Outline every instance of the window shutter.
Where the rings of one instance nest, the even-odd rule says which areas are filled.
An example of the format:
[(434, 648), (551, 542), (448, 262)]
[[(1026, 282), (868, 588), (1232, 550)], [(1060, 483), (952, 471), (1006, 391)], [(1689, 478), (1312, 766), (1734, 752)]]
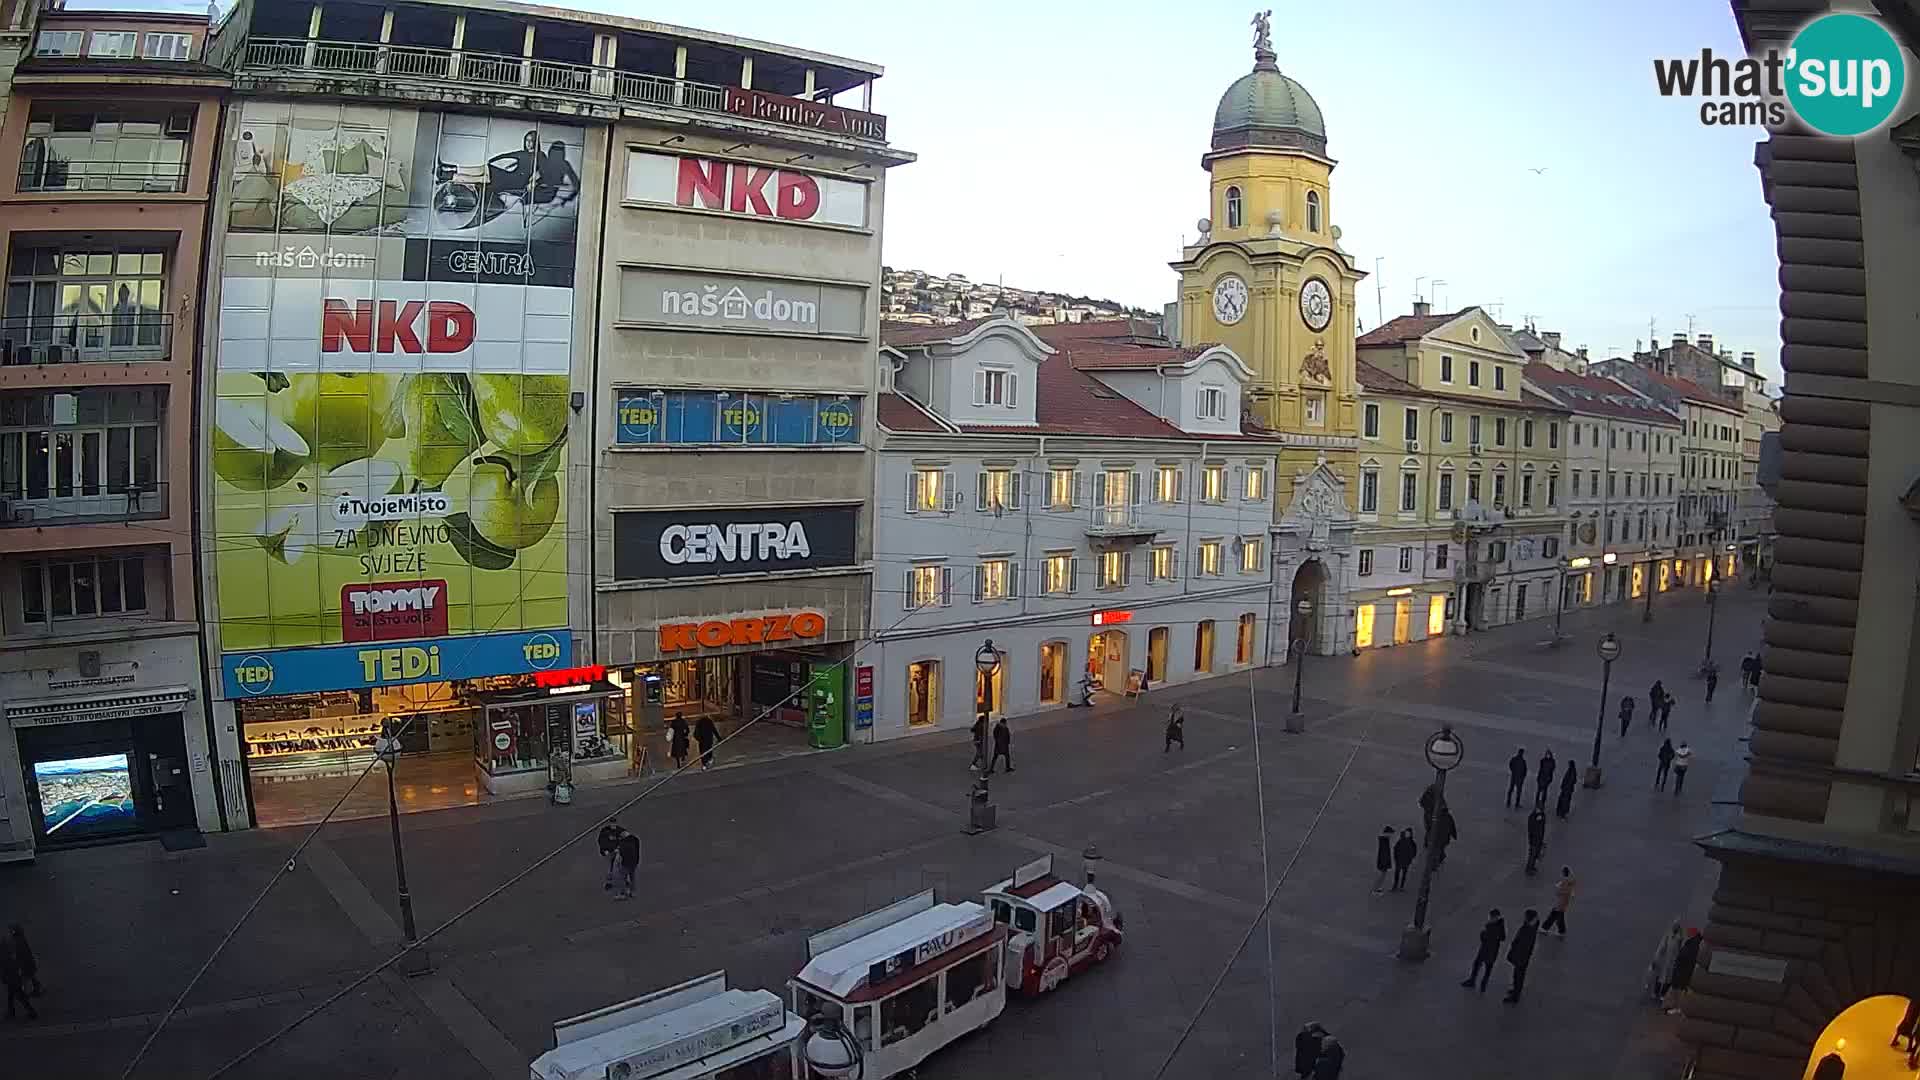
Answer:
[(976, 604), (982, 602), (985, 597), (985, 569), (984, 564), (977, 564), (973, 576), (973, 600)]
[(942, 506), (945, 511), (950, 512), (957, 508), (957, 490), (954, 471), (950, 470), (945, 470), (942, 475), (944, 496)]
[(1104, 481), (1104, 475), (1096, 477), (1093, 494), (1093, 505), (1097, 508), (1104, 508), (1107, 504), (1107, 486)]
[(974, 406), (981, 406), (985, 404), (987, 379), (987, 374), (984, 370), (976, 369), (974, 373)]
[(906, 512), (910, 514), (917, 513), (919, 508), (917, 500), (919, 471), (910, 469), (905, 475), (906, 503)]
[(1178, 567), (1179, 563), (1177, 548), (1174, 548), (1169, 561), (1168, 576), (1168, 581), (1178, 581), (1180, 576)]
[(1071, 595), (1077, 591), (1077, 583), (1081, 572), (1080, 565), (1080, 560), (1077, 555), (1069, 559), (1069, 569), (1067, 581), (1067, 593)]
[(941, 566), (940, 571), (940, 594), (938, 601), (940, 606), (949, 606), (951, 599), (951, 581), (952, 571), (950, 566)]
[(1141, 474), (1137, 469), (1128, 473), (1128, 504), (1137, 507), (1141, 501)]
[(915, 608), (915, 572), (911, 569), (904, 571), (902, 597), (903, 609), (910, 611)]
[(1020, 595), (1021, 583), (1022, 564), (1017, 562), (1010, 562), (1007, 578), (1008, 592), (1008, 598), (1016, 598)]
[(1184, 482), (1185, 470), (1183, 466), (1175, 470), (1174, 499), (1175, 503), (1183, 503), (1185, 499), (1184, 490)]
[(1071, 506), (1076, 507), (1085, 504), (1085, 486), (1086, 482), (1084, 472), (1076, 469), (1073, 474), (1072, 489), (1072, 501)]
[(979, 471), (976, 475), (976, 492), (977, 510), (984, 511), (989, 510), (988, 501), (988, 478), (989, 474), (985, 471)]
[(1021, 508), (1022, 491), (1025, 481), (1025, 470), (1017, 470), (1010, 475), (1010, 481), (1008, 491), (1008, 509), (1017, 510)]
[(1041, 474), (1040, 479), (1042, 502), (1042, 509), (1051, 509), (1055, 506), (1054, 499), (1053, 472), (1050, 470)]
[(1018, 372), (1009, 372), (1004, 376), (1005, 398), (1005, 406), (1011, 409), (1017, 408), (1018, 400)]
[(1234, 484), (1242, 493), (1243, 500), (1246, 495), (1246, 491), (1245, 470), (1244, 466), (1237, 465), (1233, 467), (1233, 480)]

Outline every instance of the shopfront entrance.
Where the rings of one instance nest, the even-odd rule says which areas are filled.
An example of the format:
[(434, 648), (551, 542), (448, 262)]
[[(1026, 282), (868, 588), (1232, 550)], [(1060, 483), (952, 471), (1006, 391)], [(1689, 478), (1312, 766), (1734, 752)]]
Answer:
[(29, 810), (37, 847), (44, 848), (116, 837), (195, 827), (195, 814), (181, 712), (120, 719), (15, 727)]
[(1068, 646), (1066, 642), (1048, 642), (1040, 647), (1040, 669), (1038, 675), (1038, 699), (1042, 705), (1057, 705), (1065, 701)]
[(1149, 633), (1146, 675), (1150, 683), (1163, 683), (1166, 678), (1169, 638), (1170, 630), (1165, 627), (1155, 627)]
[(1087, 674), (1101, 688), (1114, 693), (1123, 693), (1127, 687), (1129, 647), (1127, 632), (1119, 630), (1106, 630), (1089, 635)]

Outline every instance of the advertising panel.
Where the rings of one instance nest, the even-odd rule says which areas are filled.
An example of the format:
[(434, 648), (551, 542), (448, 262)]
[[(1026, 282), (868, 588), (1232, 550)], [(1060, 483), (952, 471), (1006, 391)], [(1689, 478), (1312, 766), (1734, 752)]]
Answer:
[(822, 335), (860, 336), (864, 330), (865, 292), (864, 287), (625, 267), (621, 272), (619, 318), (620, 322), (667, 327)]
[(772, 219), (781, 222), (866, 228), (868, 184), (754, 162), (731, 161), (633, 150), (628, 153), (625, 194), (628, 201)]
[(616, 511), (613, 515), (614, 577), (625, 580), (744, 574), (848, 566), (854, 564), (858, 506), (643, 511)]
[(617, 445), (752, 445), (785, 446), (849, 445), (859, 443), (859, 402), (845, 395), (769, 394), (741, 391), (679, 390), (656, 391), (620, 390), (615, 397), (615, 439)]
[(566, 483), (576, 226), (585, 141), (582, 128), (529, 121), (331, 104), (248, 101), (231, 151), (231, 208), (223, 251), (215, 403), (205, 453), (215, 475), (212, 513), (223, 664), (230, 695), (249, 696), (543, 670), (567, 659), (569, 635), (530, 632), (567, 626)]

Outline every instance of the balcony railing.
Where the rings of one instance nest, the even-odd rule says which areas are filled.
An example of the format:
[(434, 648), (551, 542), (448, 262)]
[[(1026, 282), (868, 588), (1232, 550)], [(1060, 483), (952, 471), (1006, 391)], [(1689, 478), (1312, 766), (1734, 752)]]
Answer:
[(163, 360), (169, 358), (174, 318), (170, 313), (144, 311), (135, 313), (94, 313), (0, 318), (0, 366), (100, 362), (121, 362)]
[(22, 162), (17, 179), (16, 190), (22, 192), (127, 192), (150, 193), (185, 192), (188, 168), (185, 163), (69, 160), (55, 158), (36, 162)]
[(315, 72), (373, 76), (396, 81), (460, 82), (493, 86), (517, 87), (609, 102), (675, 107), (727, 114), (728, 87), (651, 74), (617, 71), (610, 68), (443, 48), (336, 42), (288, 38), (252, 38), (241, 53), (242, 70)]
[(142, 485), (72, 481), (29, 493), (13, 489), (0, 491), (0, 529), (13, 527), (86, 524), (107, 524), (167, 517), (169, 511), (167, 482), (152, 482)]
[(1092, 537), (1114, 539), (1148, 537), (1158, 532), (1158, 527), (1143, 522), (1138, 506), (1130, 505), (1092, 506), (1088, 520), (1087, 533)]

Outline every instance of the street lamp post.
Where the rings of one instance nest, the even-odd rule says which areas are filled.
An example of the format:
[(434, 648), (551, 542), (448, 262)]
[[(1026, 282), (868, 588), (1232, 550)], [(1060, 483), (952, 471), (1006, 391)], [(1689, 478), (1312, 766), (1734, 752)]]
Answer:
[(1402, 960), (1423, 961), (1430, 953), (1430, 929), (1426, 924), (1430, 900), (1432, 878), (1437, 864), (1437, 847), (1435, 840), (1447, 814), (1445, 787), (1447, 774), (1462, 762), (1464, 750), (1463, 742), (1449, 727), (1443, 727), (1441, 731), (1431, 736), (1425, 745), (1425, 756), (1435, 771), (1434, 789), (1435, 795), (1433, 814), (1425, 836), (1426, 848), (1412, 921), (1403, 931), (1398, 954)]
[(1717, 609), (1717, 597), (1720, 591), (1722, 579), (1717, 576), (1708, 581), (1707, 596), (1709, 615), (1704, 652), (1700, 670), (1703, 675), (1713, 668), (1713, 642)]
[(1291, 733), (1301, 733), (1304, 729), (1304, 722), (1301, 716), (1304, 660), (1309, 650), (1308, 636), (1312, 633), (1306, 622), (1313, 610), (1312, 600), (1303, 598), (1296, 603), (1296, 611), (1305, 633), (1290, 635), (1292, 639), (1289, 644), (1289, 655), (1293, 662), (1295, 675), (1291, 711), (1285, 722), (1285, 730)]
[[(992, 760), (989, 748), (990, 735), (984, 732), (975, 747), (975, 756), (971, 768), (973, 779), (969, 794), (968, 824), (963, 831), (969, 836), (997, 828), (997, 809), (990, 799), (990, 784), (986, 774)], [(979, 716), (984, 721), (993, 709), (993, 676), (1001, 666), (1001, 655), (988, 638), (975, 655), (976, 670), (981, 674), (982, 687)], [(825, 1076), (848, 1075), (843, 1073), (831, 1073), (815, 1069)]]
[(386, 728), (376, 745), (376, 753), (386, 766), (389, 801), (389, 816), (400, 912), (405, 943), (409, 947), (400, 967), (408, 975), (425, 974), (430, 968), (430, 961), (425, 950), (416, 948), (418, 938), (415, 917), (405, 871), (404, 856), (397, 805), (395, 771), (400, 744), (393, 721), (389, 718)]
[(1597, 644), (1597, 653), (1603, 661), (1603, 679), (1591, 759), (1583, 783), (1588, 789), (1598, 789), (1602, 784), (1603, 776), (1599, 761), (1606, 719), (1612, 663), (1621, 655), (1622, 647), (1613, 633), (1607, 632)]
[(1645, 603), (1643, 613), (1643, 622), (1651, 622), (1653, 617), (1653, 601), (1660, 563), (1659, 559), (1649, 559), (1646, 570), (1646, 577), (1642, 584), (1645, 592)]
[(979, 711), (991, 714), (995, 705), (993, 696), (994, 684), (993, 676), (1001, 665), (1001, 657), (990, 638), (986, 639), (983, 645), (976, 653), (975, 659), (976, 667), (982, 677), (982, 691)]

